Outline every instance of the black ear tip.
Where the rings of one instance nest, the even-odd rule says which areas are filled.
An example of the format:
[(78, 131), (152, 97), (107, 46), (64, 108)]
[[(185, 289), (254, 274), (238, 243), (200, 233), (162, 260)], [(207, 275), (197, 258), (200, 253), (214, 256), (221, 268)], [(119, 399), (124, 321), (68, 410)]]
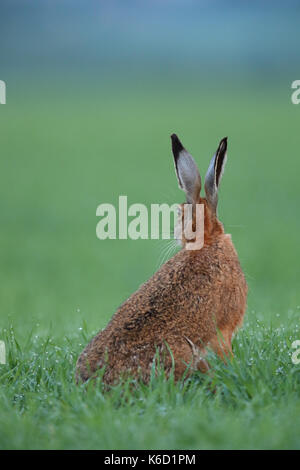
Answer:
[(181, 152), (184, 148), (177, 135), (173, 133), (171, 136), (172, 144), (172, 149), (174, 156), (178, 156), (179, 152)]
[(224, 137), (220, 142), (219, 147), (220, 150), (224, 152), (227, 150), (227, 141), (228, 137)]

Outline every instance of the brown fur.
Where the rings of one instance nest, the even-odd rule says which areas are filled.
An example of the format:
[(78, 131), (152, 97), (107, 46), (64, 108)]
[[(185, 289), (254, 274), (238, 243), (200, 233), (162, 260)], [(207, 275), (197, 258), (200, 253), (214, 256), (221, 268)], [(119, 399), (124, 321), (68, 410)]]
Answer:
[(113, 384), (128, 374), (141, 378), (148, 382), (154, 358), (157, 350), (164, 358), (164, 363), (167, 373), (172, 367), (171, 349), (175, 365), (175, 379), (182, 377), (189, 365), (194, 369), (205, 371), (209, 368), (204, 356), (208, 346), (224, 359), (227, 355), (232, 353), (231, 346), (232, 336), (237, 327), (241, 325), (246, 307), (247, 285), (230, 235), (225, 234), (223, 227), (210, 207), (206, 199), (199, 198), (198, 202), (204, 204), (205, 223), (204, 246), (199, 250), (187, 250), (183, 238), (183, 248), (168, 261), (145, 283), (121, 305), (105, 329), (99, 332), (86, 347), (77, 361), (77, 378), (84, 381), (91, 377), (99, 368), (105, 367), (103, 379), (107, 384)]

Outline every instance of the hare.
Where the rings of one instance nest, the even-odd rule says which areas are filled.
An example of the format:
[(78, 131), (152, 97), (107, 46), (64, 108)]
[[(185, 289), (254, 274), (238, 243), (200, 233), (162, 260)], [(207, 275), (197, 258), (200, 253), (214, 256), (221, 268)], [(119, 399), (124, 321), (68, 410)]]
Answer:
[[(194, 159), (183, 146), (175, 133), (171, 137), (176, 172), (180, 188), (185, 192), (187, 201), (194, 208), (198, 204), (204, 204), (204, 242), (201, 249), (187, 249), (188, 240), (181, 234), (182, 249), (170, 259), (145, 283), (121, 305), (104, 330), (100, 331), (85, 348), (78, 359), (76, 371), (77, 381), (85, 381), (96, 374), (97, 370), (103, 367), (103, 379), (106, 384), (113, 384), (130, 375), (147, 382), (153, 369), (153, 362), (158, 353), (163, 360), (164, 368), (168, 375), (172, 370), (176, 381), (193, 370), (208, 371), (209, 365), (205, 359), (206, 349), (211, 347), (226, 363), (226, 357), (232, 354), (231, 343), (233, 333), (242, 323), (246, 307), (247, 285), (230, 235), (224, 233), (223, 225), (217, 218), (218, 191), (227, 155), (227, 138), (222, 139), (217, 150), (210, 163), (205, 179), (205, 198), (200, 197), (201, 178)], [(183, 219), (186, 205), (181, 204), (180, 218)], [(189, 213), (194, 227), (195, 210)]]

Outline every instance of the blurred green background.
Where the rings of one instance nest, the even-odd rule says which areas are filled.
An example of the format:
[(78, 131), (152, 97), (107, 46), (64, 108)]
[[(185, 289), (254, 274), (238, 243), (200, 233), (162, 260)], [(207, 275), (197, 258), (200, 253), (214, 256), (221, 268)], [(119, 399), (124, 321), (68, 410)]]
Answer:
[(103, 327), (120, 304), (156, 271), (165, 241), (97, 240), (96, 235), (96, 207), (103, 202), (117, 204), (119, 195), (128, 195), (128, 203), (181, 202), (185, 199), (177, 186), (170, 147), (170, 134), (175, 131), (196, 159), (203, 177), (220, 139), (227, 135), (229, 139), (228, 161), (220, 192), (219, 215), (236, 246), (249, 284), (248, 315), (255, 310), (256, 315), (282, 322), (285, 314), (299, 306), (299, 202), (299, 129), (300, 107), (291, 103), (291, 82), (299, 78), (299, 7), (296, 2), (253, 2), (249, 5), (236, 2), (174, 1), (122, 2), (42, 1), (1, 1), (0, 30), (0, 77), (7, 85), (7, 105), (0, 105), (1, 152), (0, 165), (0, 310), (1, 326), (13, 323), (19, 334), (27, 333), (34, 325), (42, 332), (52, 327), (52, 334), (59, 337), (78, 329), (84, 319), (92, 331)]

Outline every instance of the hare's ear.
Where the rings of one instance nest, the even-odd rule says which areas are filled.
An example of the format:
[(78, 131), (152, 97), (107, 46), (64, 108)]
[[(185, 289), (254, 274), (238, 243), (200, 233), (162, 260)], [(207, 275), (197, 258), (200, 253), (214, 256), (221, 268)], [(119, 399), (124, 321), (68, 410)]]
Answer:
[(206, 197), (209, 204), (212, 209), (216, 213), (217, 206), (218, 200), (218, 190), (219, 186), (224, 170), (227, 157), (227, 136), (221, 140), (218, 148), (210, 163), (205, 179), (205, 187)]
[(179, 186), (186, 194), (187, 202), (190, 203), (198, 203), (201, 187), (201, 178), (196, 164), (193, 158), (186, 150), (181, 143), (176, 134), (171, 134), (172, 145), (172, 149), (174, 157), (175, 167), (178, 180)]

